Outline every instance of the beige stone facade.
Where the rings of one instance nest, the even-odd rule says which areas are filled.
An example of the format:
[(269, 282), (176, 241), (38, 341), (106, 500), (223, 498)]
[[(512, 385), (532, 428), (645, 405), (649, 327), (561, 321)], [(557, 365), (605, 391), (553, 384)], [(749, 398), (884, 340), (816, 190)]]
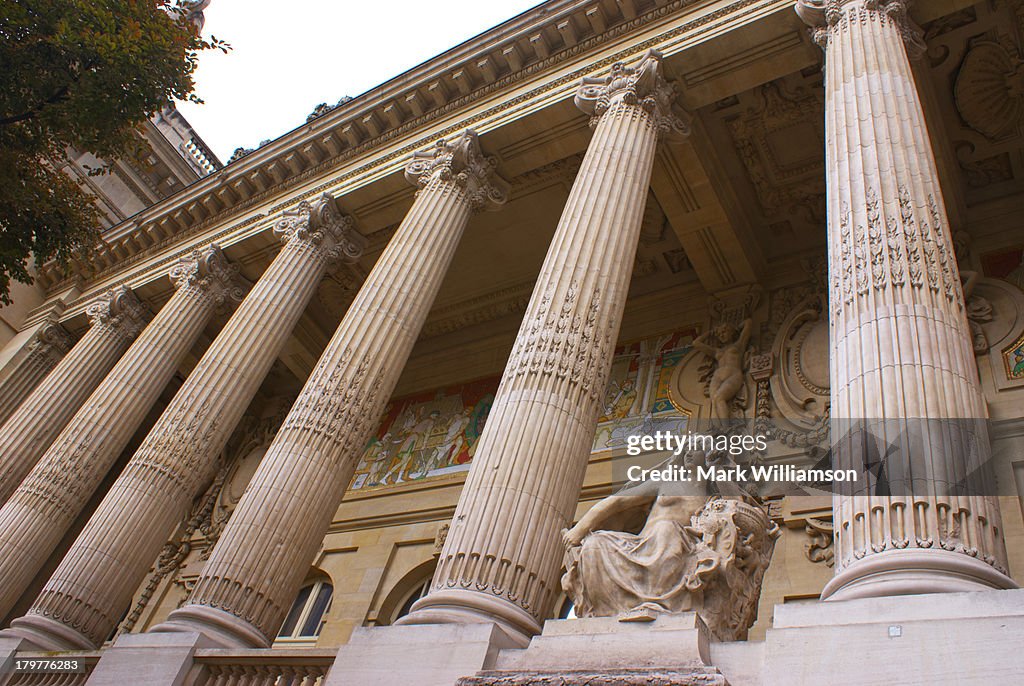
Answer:
[[(107, 249), (84, 275), (43, 271), (44, 302), (26, 314), (0, 355), (0, 613), (0, 663), (53, 649), (86, 665), (68, 684), (690, 684), (1012, 683), (1024, 666), (1012, 646), (1024, 629), (1024, 333), (1024, 5), (1014, 2), (864, 0), (551, 0), (353, 100), (346, 101), (106, 230)], [(893, 488), (840, 492), (775, 483), (753, 496), (721, 488), (718, 509), (707, 493), (616, 495), (614, 501), (631, 437), (743, 422), (769, 439), (762, 464), (812, 466), (827, 452), (843, 465), (860, 455), (833, 434), (846, 419), (940, 423), (923, 437), (925, 460), (902, 464)], [(990, 470), (984, 489), (951, 489), (980, 465)], [(591, 570), (629, 571), (598, 584)], [(592, 611), (619, 602), (620, 617)], [(21, 674), (11, 684), (51, 683)]]

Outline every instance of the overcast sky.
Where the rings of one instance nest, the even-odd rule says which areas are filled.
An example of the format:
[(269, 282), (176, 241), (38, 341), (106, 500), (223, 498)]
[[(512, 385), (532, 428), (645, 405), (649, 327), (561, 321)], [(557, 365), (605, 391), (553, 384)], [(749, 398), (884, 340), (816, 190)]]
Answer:
[(222, 161), (226, 161), (237, 147), (255, 148), (263, 139), (273, 139), (302, 124), (316, 105), (323, 102), (334, 104), (344, 95), (356, 96), (539, 3), (533, 0), (215, 0), (207, 7), (204, 33), (229, 42), (233, 48), (227, 55), (212, 51), (202, 53), (196, 76), (197, 92), (206, 104), (179, 103), (179, 109)]

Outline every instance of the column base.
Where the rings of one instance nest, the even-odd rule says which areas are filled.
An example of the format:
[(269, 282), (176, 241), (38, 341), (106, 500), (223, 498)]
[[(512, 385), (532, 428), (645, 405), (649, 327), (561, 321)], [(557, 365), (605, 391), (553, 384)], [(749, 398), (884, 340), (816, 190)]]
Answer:
[(935, 686), (972, 686), (1019, 683), (1024, 670), (1024, 651), (1019, 650), (1024, 637), (1024, 589), (977, 592), (893, 597), (775, 605), (772, 627), (767, 632), (761, 665), (747, 678), (731, 673), (725, 664), (719, 666), (734, 686), (745, 686), (785, 684), (789, 686), (891, 686), (896, 683)]
[(2, 675), (8, 674), (12, 668), (16, 653), (27, 649), (24, 639), (17, 637), (8, 637), (0, 633), (0, 683), (4, 683)]
[(414, 604), (411, 613), (394, 623), (397, 625), (444, 624), (468, 624), (491, 623), (496, 624), (504, 630), (519, 647), (525, 647), (533, 636), (541, 632), (541, 625), (534, 617), (514, 604), (492, 595), (463, 589), (445, 589), (432, 592)]
[(172, 612), (165, 621), (150, 629), (148, 633), (200, 633), (222, 648), (240, 649), (271, 648), (271, 642), (253, 625), (232, 614), (216, 608), (198, 605), (188, 605)]
[(906, 595), (986, 591), (1019, 588), (1018, 584), (1009, 577), (984, 562), (964, 554), (941, 550), (891, 550), (866, 556), (832, 578), (822, 591), (821, 600), (835, 601)]
[(11, 627), (0, 632), (0, 637), (24, 639), (26, 645), (21, 649), (26, 650), (55, 651), (83, 651), (94, 650), (98, 647), (80, 632), (64, 624), (44, 616), (32, 614), (28, 614), (11, 621)]

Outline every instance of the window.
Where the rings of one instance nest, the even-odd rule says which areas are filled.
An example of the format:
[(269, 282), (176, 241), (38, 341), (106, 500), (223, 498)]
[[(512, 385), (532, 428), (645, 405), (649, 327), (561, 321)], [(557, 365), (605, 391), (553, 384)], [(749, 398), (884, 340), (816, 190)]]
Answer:
[(401, 605), (392, 620), (392, 623), (409, 614), (414, 603), (423, 597), (428, 593), (432, 579), (432, 572), (431, 575), (413, 590)]
[(319, 635), (324, 622), (324, 617), (331, 604), (333, 593), (333, 587), (328, 581), (319, 580), (305, 584), (300, 590), (284, 622), (278, 635), (278, 639), (308, 639), (315, 638)]

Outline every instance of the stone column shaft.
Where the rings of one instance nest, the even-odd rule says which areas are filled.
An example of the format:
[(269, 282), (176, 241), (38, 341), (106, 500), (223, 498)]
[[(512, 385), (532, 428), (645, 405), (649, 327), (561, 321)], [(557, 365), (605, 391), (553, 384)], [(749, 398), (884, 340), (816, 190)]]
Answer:
[(53, 370), (20, 405), (0, 430), (0, 503), (6, 502), (35, 465), (46, 450), (113, 367), (145, 324), (146, 309), (129, 289), (122, 287), (108, 292), (86, 310), (93, 325)]
[[(960, 281), (936, 166), (907, 51), (923, 49), (918, 32), (906, 15), (908, 3), (901, 0), (801, 0), (797, 8), (826, 52), (826, 144), (830, 278), (831, 413), (840, 434), (854, 427), (845, 423), (867, 420), (887, 435), (907, 431), (917, 434), (921, 444), (904, 444), (916, 462), (889, 459), (888, 474), (908, 473), (914, 481), (896, 485), (890, 496), (838, 492), (834, 498), (836, 549), (835, 577), (821, 595), (830, 599), (1010, 587), (998, 505), (992, 493), (950, 494), (946, 482), (956, 482), (973, 454), (983, 460), (989, 449), (982, 421), (988, 415), (974, 360)], [(854, 454), (846, 439), (834, 435), (839, 462)]]
[(176, 612), (158, 630), (199, 630), (226, 644), (247, 647), (268, 647), (280, 626), (335, 513), (367, 441), (405, 365), (475, 206), (485, 198), (502, 203), (506, 194), (491, 175), (491, 165), (481, 156), (475, 134), (468, 132), (451, 143), (442, 143), (432, 159), (414, 158), (407, 174), (424, 180), (416, 200), (352, 304), (261, 463), (195, 585), (187, 605)]
[(651, 51), (634, 69), (617, 64), (608, 78), (584, 80), (576, 103), (595, 116), (596, 128), (561, 217), (499, 387), (442, 552), (430, 592), (401, 623), (496, 622), (523, 639), (538, 632), (558, 593), (563, 550), (560, 532), (572, 519), (583, 481), (624, 308), (652, 171), (659, 131), (686, 126), (671, 114), (671, 90), (658, 74), (660, 55)]
[(46, 376), (53, 370), (74, 344), (74, 339), (54, 320), (43, 323), (26, 346), (25, 356), (0, 384), (0, 427), (4, 424)]
[[(170, 273), (178, 289), (72, 419), (0, 511), (0, 617), (8, 613), (82, 511), (208, 323), (215, 309), (226, 301), (230, 292), (242, 292), (219, 249), (214, 247), (185, 260)], [(205, 274), (198, 273), (201, 264)]]
[(101, 644), (113, 629), (154, 560), (216, 468), (216, 460), (291, 333), (332, 259), (341, 255), (353, 260), (361, 251), (362, 238), (353, 234), (350, 220), (339, 215), (330, 196), (325, 195), (288, 212), (274, 229), (287, 243), (216, 338), (114, 484), (25, 617), (14, 620), (11, 631), (46, 649), (92, 648)]

